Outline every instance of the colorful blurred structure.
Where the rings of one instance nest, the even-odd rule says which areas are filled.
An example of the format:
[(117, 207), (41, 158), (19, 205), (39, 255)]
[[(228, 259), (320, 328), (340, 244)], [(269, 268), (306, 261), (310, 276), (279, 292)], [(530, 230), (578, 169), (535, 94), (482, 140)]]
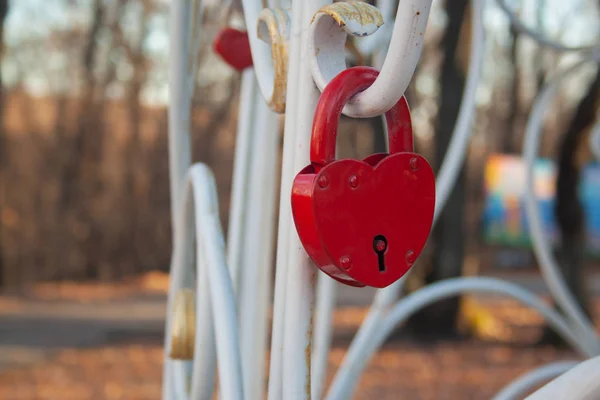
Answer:
[[(498, 245), (520, 247), (530, 247), (531, 243), (523, 197), (525, 186), (525, 166), (520, 156), (494, 154), (488, 160), (485, 167), (484, 183), (485, 191), (485, 202), (482, 219), (483, 227), (483, 236), (486, 243)], [(587, 247), (589, 254), (600, 258), (600, 163), (593, 163), (586, 166), (583, 171), (580, 188), (580, 197), (586, 215)], [(555, 163), (548, 159), (539, 159), (534, 167), (535, 192), (538, 199), (538, 205), (541, 219), (547, 236), (553, 243), (557, 243), (558, 237), (558, 230), (554, 215), (555, 197), (555, 178), (556, 170)]]

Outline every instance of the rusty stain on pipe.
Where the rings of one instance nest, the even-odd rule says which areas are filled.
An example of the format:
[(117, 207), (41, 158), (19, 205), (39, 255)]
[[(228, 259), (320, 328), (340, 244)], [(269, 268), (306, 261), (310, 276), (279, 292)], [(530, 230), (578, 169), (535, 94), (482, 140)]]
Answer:
[(372, 34), (378, 30), (384, 23), (382, 14), (377, 8), (365, 2), (353, 1), (349, 2), (339, 2), (330, 4), (323, 7), (313, 16), (313, 22), (317, 15), (321, 13), (326, 14), (332, 17), (338, 25), (348, 33), (354, 36), (367, 36)]
[(173, 325), (171, 335), (171, 343), (170, 358), (180, 360), (192, 360), (194, 355), (195, 341), (196, 310), (195, 303), (195, 294), (193, 290), (189, 289), (182, 289), (176, 293), (172, 311), (173, 313)]
[(266, 8), (260, 12), (257, 25), (257, 37), (271, 46), (271, 50), (273, 63), (274, 77), (272, 98), (268, 99), (268, 104), (271, 109), (278, 113), (284, 113), (285, 109), (287, 74), (288, 52), (288, 44), (290, 24), (290, 19), (287, 11), (277, 8), (272, 9)]

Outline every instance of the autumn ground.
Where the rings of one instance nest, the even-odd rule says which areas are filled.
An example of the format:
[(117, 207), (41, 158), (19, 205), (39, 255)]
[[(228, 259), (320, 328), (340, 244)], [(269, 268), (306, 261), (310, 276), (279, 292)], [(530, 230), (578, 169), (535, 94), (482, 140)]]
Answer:
[[(19, 293), (6, 293), (0, 297), (0, 400), (60, 399), (64, 400), (103, 399), (159, 399), (161, 384), (163, 323), (166, 279), (155, 274), (119, 284), (44, 284), (30, 287)], [(452, 342), (426, 343), (398, 334), (377, 353), (360, 382), (355, 399), (487, 399), (513, 378), (536, 366), (550, 361), (576, 358), (575, 352), (532, 345), (540, 331), (541, 320), (535, 313), (522, 308), (512, 301), (494, 297), (477, 299), (501, 324), (505, 340), (486, 340), (474, 339)], [(341, 362), (351, 338), (365, 315), (370, 293), (343, 292), (334, 320), (335, 336), (329, 360), (328, 381)], [(528, 274), (517, 279), (538, 292), (542, 286), (535, 275)], [(595, 304), (596, 313), (600, 315), (600, 299)]]

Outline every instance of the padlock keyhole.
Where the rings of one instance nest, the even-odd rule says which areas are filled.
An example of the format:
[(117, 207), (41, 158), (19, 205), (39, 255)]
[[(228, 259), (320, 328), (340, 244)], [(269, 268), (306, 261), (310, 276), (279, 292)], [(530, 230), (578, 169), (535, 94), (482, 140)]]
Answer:
[(373, 249), (376, 253), (378, 257), (378, 264), (379, 272), (384, 272), (386, 268), (384, 259), (386, 250), (388, 245), (387, 240), (383, 235), (376, 235), (373, 241)]

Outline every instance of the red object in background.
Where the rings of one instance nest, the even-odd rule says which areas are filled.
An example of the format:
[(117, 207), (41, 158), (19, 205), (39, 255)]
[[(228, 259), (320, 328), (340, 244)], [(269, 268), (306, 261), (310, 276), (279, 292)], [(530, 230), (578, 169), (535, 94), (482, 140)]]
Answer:
[(213, 42), (213, 50), (222, 57), (225, 62), (237, 70), (241, 71), (253, 65), (252, 56), (247, 32), (240, 31), (232, 28), (223, 28), (216, 36)]
[(353, 67), (342, 72), (327, 85), (318, 102), (312, 129), (310, 156), (311, 164), (298, 173), (292, 186), (292, 209), (294, 221), (302, 244), (317, 267), (334, 279), (351, 286), (370, 286), (380, 288), (388, 286), (403, 276), (418, 258), (428, 238), (433, 220), (435, 201), (435, 176), (427, 160), (413, 151), (413, 139), (410, 112), (404, 96), (385, 114), (388, 128), (390, 154), (385, 153), (373, 154), (360, 161), (351, 159), (335, 160), (335, 150), (339, 119), (344, 105), (354, 95), (370, 86), (378, 76), (378, 70), (366, 67)]

